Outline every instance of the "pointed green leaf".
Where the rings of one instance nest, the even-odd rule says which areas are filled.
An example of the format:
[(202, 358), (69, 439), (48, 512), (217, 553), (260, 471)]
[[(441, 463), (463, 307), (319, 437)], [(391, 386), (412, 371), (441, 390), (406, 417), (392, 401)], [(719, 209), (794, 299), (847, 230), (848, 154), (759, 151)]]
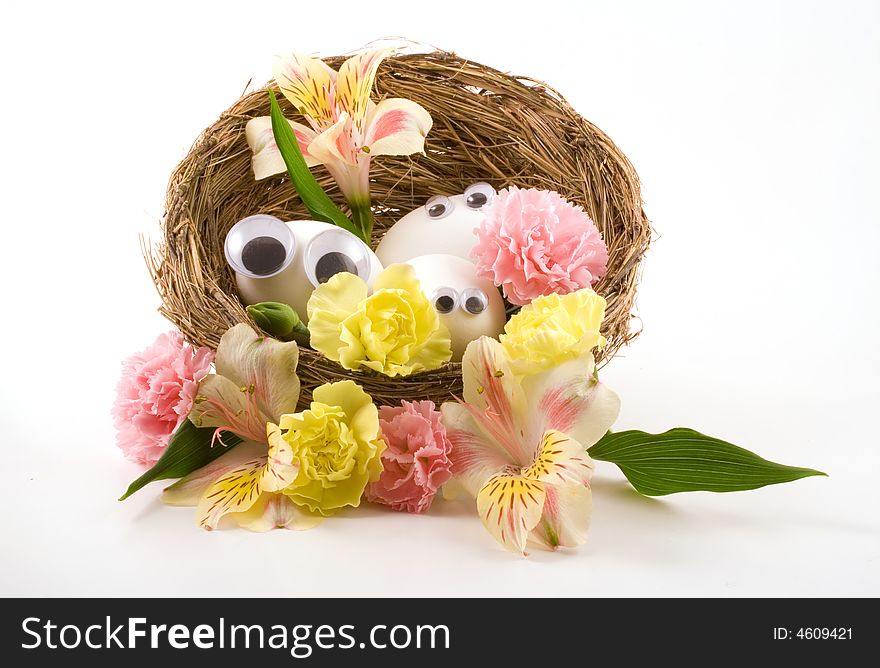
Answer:
[(185, 420), (172, 436), (164, 453), (154, 466), (131, 484), (125, 493), (119, 500), (124, 500), (149, 483), (158, 480), (182, 477), (214, 460), (242, 441), (231, 433), (223, 433), (223, 445), (217, 443), (212, 447), (211, 443), (215, 429), (211, 428), (197, 428), (189, 420)]
[(729, 443), (686, 428), (675, 428), (661, 434), (651, 434), (640, 431), (627, 431), (607, 434), (588, 451), (592, 458), (615, 463), (639, 493), (649, 496), (658, 496), (687, 491), (725, 492), (751, 490), (768, 485), (789, 482), (811, 476), (827, 475), (817, 470), (789, 466), (768, 461), (749, 451)]
[(365, 233), (352, 223), (349, 219), (326, 194), (311, 172), (304, 159), (293, 129), (284, 117), (278, 104), (274, 91), (270, 91), (270, 114), (275, 141), (287, 168), (288, 174), (299, 196), (316, 220), (336, 225), (351, 232), (369, 244), (369, 238), (365, 238)]

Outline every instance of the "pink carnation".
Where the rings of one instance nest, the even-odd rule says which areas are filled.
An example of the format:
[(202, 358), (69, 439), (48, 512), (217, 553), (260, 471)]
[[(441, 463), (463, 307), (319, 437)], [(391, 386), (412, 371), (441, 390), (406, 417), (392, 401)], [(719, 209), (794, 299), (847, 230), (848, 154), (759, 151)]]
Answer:
[(367, 488), (366, 496), (367, 500), (387, 505), (396, 510), (419, 513), (428, 510), (437, 491), (451, 476), (451, 463), (449, 457), (451, 446), (439, 414), (432, 401), (403, 402), (400, 407), (381, 407), (379, 411), (380, 424), (384, 441), (388, 445), (381, 456), (384, 469), (379, 479)]
[(202, 347), (197, 349), (185, 343), (183, 336), (178, 332), (169, 332), (158, 337), (150, 347), (127, 358), (123, 363), (123, 372), (117, 387), (117, 397), (112, 410), (115, 425), (118, 431), (117, 444), (129, 458), (145, 465), (152, 465), (158, 460), (168, 443), (171, 435), (188, 416), (200, 380), (208, 374), (214, 355), (210, 349)]
[(485, 210), (485, 218), (477, 230), (478, 241), (472, 252), (480, 276), (489, 279), (502, 288), (507, 299), (513, 304), (524, 305), (539, 296), (555, 293), (565, 294), (590, 286), (606, 274), (608, 256), (607, 248), (597, 228), (582, 207), (571, 204), (556, 192), (536, 189), (522, 189), (512, 186), (499, 193)]

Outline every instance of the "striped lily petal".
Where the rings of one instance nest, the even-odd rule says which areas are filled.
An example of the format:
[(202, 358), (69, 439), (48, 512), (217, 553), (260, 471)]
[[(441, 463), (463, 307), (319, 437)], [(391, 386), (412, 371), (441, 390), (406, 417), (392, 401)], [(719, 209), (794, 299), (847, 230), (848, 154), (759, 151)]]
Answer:
[[(220, 477), (239, 467), (246, 462), (259, 459), (265, 455), (266, 448), (264, 444), (245, 441), (208, 464), (194, 471), (165, 489), (161, 497), (163, 502), (169, 505), (180, 506), (197, 506), (200, 500), (208, 488)], [(215, 441), (214, 447), (224, 447)]]
[(425, 137), (432, 127), (433, 121), (429, 113), (420, 104), (401, 98), (388, 98), (371, 107), (366, 124), (365, 147), (371, 155), (387, 155), (402, 156), (424, 152)]
[(576, 547), (586, 542), (592, 511), (592, 497), (590, 488), (582, 485), (545, 485), (546, 494), (543, 519), (529, 538), (550, 549), (561, 547)]
[(477, 509), (485, 527), (503, 546), (512, 551), (525, 554), (529, 535), (541, 520), (545, 499), (545, 484), (513, 474), (498, 474), (489, 479), (477, 495)]
[(268, 492), (274, 492), (282, 490), (291, 484), (297, 476), (298, 467), (294, 462), (292, 447), (282, 438), (281, 430), (277, 425), (270, 423), (267, 427), (267, 440), (269, 445), (266, 464), (261, 482), (261, 488)]
[(189, 418), (197, 427), (213, 427), (216, 431), (213, 446), (221, 447), (217, 440), (222, 442), (223, 432), (227, 431), (235, 434), (246, 440), (261, 442), (265, 431), (265, 426), (270, 417), (261, 411), (249, 386), (239, 385), (223, 375), (210, 374), (199, 383), (198, 392), (193, 404)]
[(273, 73), (275, 80), (281, 91), (300, 113), (307, 117), (316, 130), (330, 125), (335, 121), (337, 113), (333, 90), (337, 76), (336, 72), (321, 60), (295, 53), (285, 56), (276, 56), (273, 63)]
[(215, 427), (218, 435), (226, 429), (246, 440), (264, 442), (267, 422), (278, 420), (284, 413), (295, 412), (301, 386), (296, 371), (298, 360), (298, 345), (294, 342), (282, 342), (262, 336), (245, 324), (237, 324), (222, 335), (215, 359), (216, 373), (208, 376), (200, 382), (190, 417), (196, 426)]
[(521, 471), (524, 478), (559, 485), (570, 484), (584, 486), (589, 484), (593, 469), (593, 463), (586, 450), (579, 442), (560, 432), (553, 430), (548, 430), (543, 437), (541, 445), (532, 464)]
[[(270, 117), (260, 117), (249, 120), (246, 125), (245, 134), (247, 142), (253, 153), (252, 160), (252, 167), (256, 180), (260, 180), (286, 172), (286, 166), (276, 144), (272, 129)], [(293, 130), (307, 166), (312, 167), (322, 163), (311, 155), (309, 147), (316, 134), (314, 130), (299, 123), (288, 120)]]
[(279, 493), (263, 493), (260, 497), (247, 511), (231, 514), (230, 518), (236, 522), (242, 527), (257, 532), (263, 532), (278, 528), (284, 528), (294, 530), (305, 530), (318, 525), (324, 519), (320, 515), (316, 515), (301, 507), (295, 505), (286, 495)]
[(261, 440), (265, 435), (267, 421), (277, 422), (283, 414), (295, 412), (300, 392), (300, 383), (296, 373), (298, 358), (298, 345), (294, 342), (282, 342), (260, 335), (245, 324), (237, 324), (222, 335), (215, 359), (216, 374), (227, 378), (251, 395), (259, 411), (267, 418), (262, 421), (259, 438), (252, 440)]
[(393, 49), (377, 49), (358, 54), (345, 61), (340, 68), (336, 82), (336, 99), (341, 110), (346, 111), (363, 136), (365, 127), (371, 92), (378, 68), (382, 61), (392, 53)]
[(489, 441), (506, 452), (510, 458), (520, 466), (527, 465), (533, 458), (534, 446), (530, 447), (524, 440), (523, 428), (528, 418), (526, 400), (519, 382), (512, 372), (508, 355), (499, 342), (491, 337), (484, 336), (468, 345), (462, 360), (462, 373), (464, 384), (464, 404), (472, 414), (474, 420), (489, 437)]
[(316, 160), (328, 166), (338, 162), (353, 166), (358, 166), (358, 155), (357, 150), (353, 143), (351, 133), (352, 129), (351, 120), (344, 111), (334, 124), (314, 137), (309, 147), (310, 153)]
[(592, 498), (589, 484), (593, 469), (593, 462), (580, 443), (560, 432), (549, 429), (545, 434), (534, 462), (522, 471), (523, 477), (544, 483), (545, 497), (542, 520), (536, 527), (530, 538), (550, 549), (561, 547), (573, 547), (584, 543), (591, 518)]
[(536, 443), (546, 430), (556, 430), (566, 434), (578, 442), (585, 450), (595, 444), (613, 425), (619, 413), (620, 401), (617, 395), (594, 377), (595, 364), (591, 355), (566, 362), (550, 370), (522, 378), (523, 391), (529, 400), (528, 415), (538, 418), (531, 421), (528, 438)]
[(495, 474), (512, 466), (514, 462), (504, 450), (494, 445), (493, 441), (476, 424), (470, 411), (463, 405), (453, 402), (445, 402), (441, 408), (443, 422), (452, 448), (449, 454), (455, 479), (471, 496), (476, 497), (481, 487)]
[(259, 498), (262, 492), (260, 482), (266, 462), (263, 458), (249, 461), (223, 475), (210, 486), (203, 496), (197, 509), (197, 522), (199, 526), (209, 530), (215, 529), (222, 518), (225, 514), (247, 511)]
[[(298, 473), (298, 467), (294, 464), (292, 449), (281, 436), (281, 432), (278, 426), (270, 423), (267, 427), (268, 453), (264, 456), (245, 462), (221, 476), (206, 490), (199, 503), (197, 511), (197, 523), (207, 529), (215, 529), (224, 515), (243, 513), (249, 510), (266, 493), (278, 492), (292, 483)], [(255, 518), (247, 516), (247, 522)]]

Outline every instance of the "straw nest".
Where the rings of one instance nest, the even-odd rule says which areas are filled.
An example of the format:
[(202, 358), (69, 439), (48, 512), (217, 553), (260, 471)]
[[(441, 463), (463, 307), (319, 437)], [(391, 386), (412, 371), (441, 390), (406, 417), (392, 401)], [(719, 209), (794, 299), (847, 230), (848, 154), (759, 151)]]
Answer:
[[(435, 122), (426, 142), (426, 154), (402, 158), (383, 156), (372, 162), (371, 175), (375, 217), (374, 242), (401, 216), (434, 195), (460, 192), (473, 181), (487, 181), (498, 189), (508, 185), (552, 189), (585, 208), (597, 225), (609, 247), (608, 275), (594, 288), (608, 300), (604, 332), (609, 341), (599, 361), (606, 361), (638, 333), (630, 327), (640, 263), (651, 239), (650, 225), (643, 211), (637, 174), (625, 156), (607, 135), (575, 112), (558, 93), (539, 81), (510, 75), (447, 52), (393, 56), (380, 66), (373, 97), (406, 97), (428, 109)], [(224, 260), (223, 243), (227, 232), (240, 218), (263, 212), (288, 220), (310, 217), (286, 177), (254, 181), (244, 130), (248, 119), (269, 114), (268, 96), (264, 88), (244, 95), (203, 132), (169, 179), (162, 242), (144, 252), (162, 303), (160, 311), (176, 325), (192, 343), (216, 348), (222, 333), (238, 322), (252, 323), (237, 296), (233, 275)], [(312, 389), (324, 383), (353, 377), (380, 404), (396, 404), (402, 399), (431, 399), (439, 403), (461, 393), (460, 365), (450, 364), (439, 370), (396, 379), (346, 370), (315, 351), (302, 347), (298, 371), (303, 387), (301, 406), (310, 402)], [(319, 181), (337, 203), (344, 203), (332, 179), (320, 166), (314, 170)], [(285, 115), (296, 120), (298, 114), (279, 96)], [(345, 58), (333, 57), (326, 61), (336, 69)]]

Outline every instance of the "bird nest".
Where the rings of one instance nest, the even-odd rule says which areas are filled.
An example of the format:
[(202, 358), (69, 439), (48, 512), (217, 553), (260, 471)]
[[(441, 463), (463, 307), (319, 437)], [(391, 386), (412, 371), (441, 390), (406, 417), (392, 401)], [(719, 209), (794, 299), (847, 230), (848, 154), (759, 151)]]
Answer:
[[(444, 51), (389, 57), (379, 69), (373, 96), (410, 98), (428, 110), (435, 121), (422, 156), (379, 158), (371, 166), (371, 188), (375, 219), (373, 245), (400, 216), (422, 205), (432, 195), (462, 192), (471, 182), (486, 181), (498, 189), (510, 185), (551, 189), (585, 208), (602, 234), (609, 252), (608, 274), (594, 287), (608, 302), (602, 333), (609, 339), (598, 360), (606, 361), (638, 333), (630, 326), (642, 259), (652, 234), (642, 206), (638, 176), (629, 161), (607, 135), (577, 113), (556, 91), (533, 79), (513, 76)], [(250, 167), (251, 153), (245, 139), (245, 125), (251, 118), (269, 115), (269, 97), (263, 89), (245, 94), (204, 131), (170, 177), (161, 243), (144, 251), (162, 303), (160, 311), (177, 326), (192, 343), (215, 348), (226, 329), (242, 321), (254, 326), (237, 295), (234, 274), (225, 262), (223, 249), (226, 233), (239, 219), (260, 212), (288, 220), (311, 218), (285, 175), (256, 182)], [(438, 403), (462, 393), (460, 364), (449, 364), (438, 370), (393, 379), (376, 374), (346, 370), (318, 352), (302, 346), (298, 371), (302, 384), (301, 405), (309, 404), (312, 389), (324, 383), (350, 378), (359, 382), (378, 404), (397, 404), (402, 399), (431, 399)], [(333, 180), (321, 166), (313, 171), (331, 198), (344, 207), (344, 201)], [(284, 115), (295, 120), (299, 114), (279, 95)], [(344, 57), (326, 58), (331, 67), (338, 68)]]

